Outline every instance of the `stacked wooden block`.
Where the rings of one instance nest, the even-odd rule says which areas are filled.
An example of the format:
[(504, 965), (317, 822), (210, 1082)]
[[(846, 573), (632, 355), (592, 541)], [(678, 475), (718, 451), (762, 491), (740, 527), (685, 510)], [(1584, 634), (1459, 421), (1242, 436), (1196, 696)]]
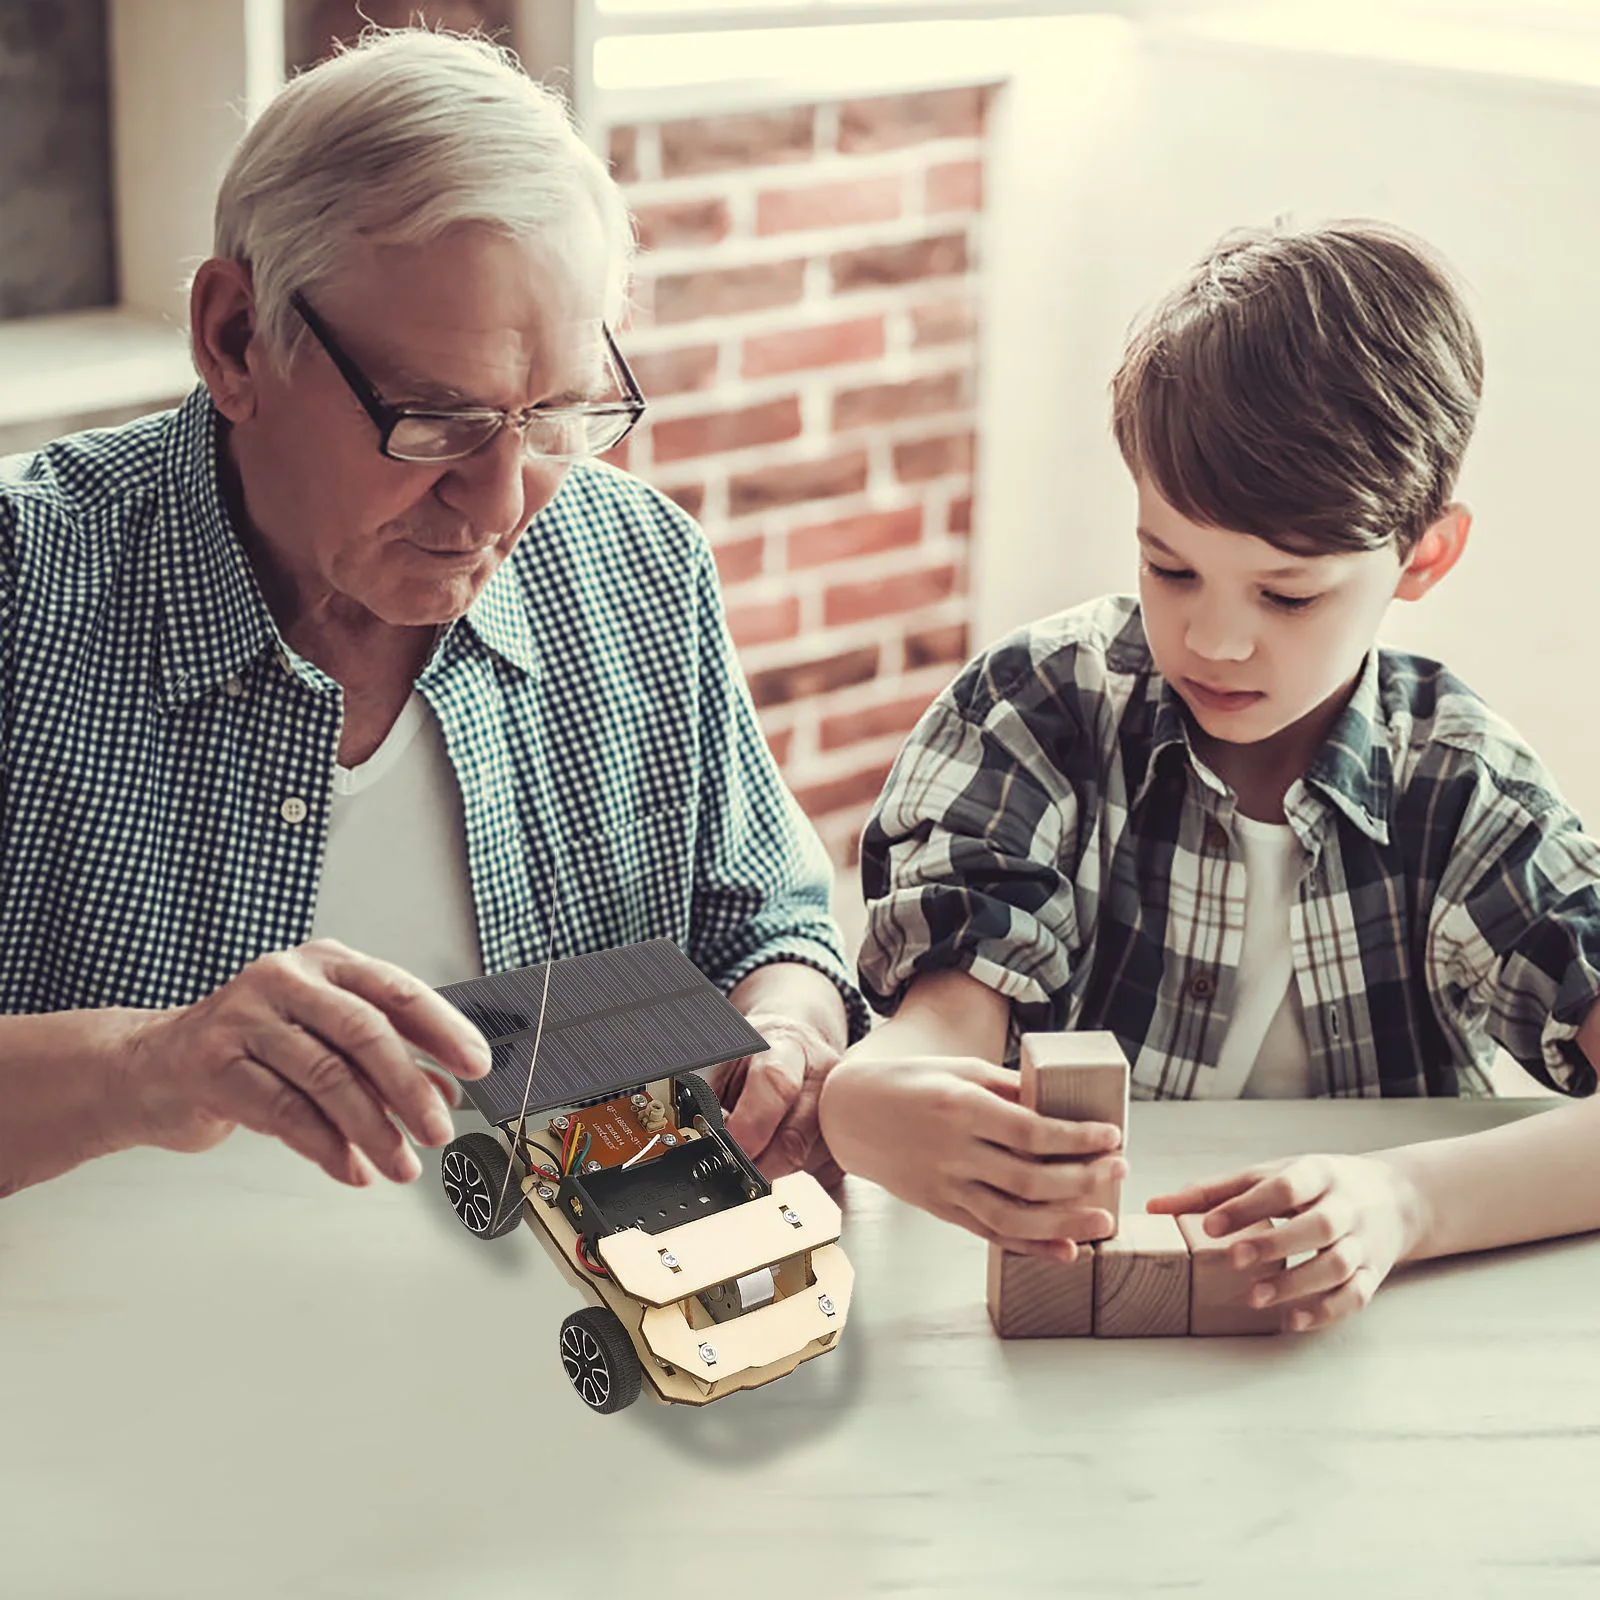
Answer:
[[(1260, 1334), (1279, 1332), (1281, 1314), (1276, 1308), (1256, 1309), (1247, 1300), (1257, 1280), (1279, 1270), (1275, 1262), (1245, 1273), (1232, 1265), (1226, 1253), (1233, 1245), (1271, 1228), (1270, 1222), (1219, 1241), (1203, 1234), (1200, 1217), (1120, 1212), (1120, 1182), (1103, 1180), (1085, 1199), (1086, 1206), (1105, 1209), (1115, 1221), (1109, 1235), (1082, 1248), (1073, 1264), (989, 1247), (988, 1307), (997, 1332), (1004, 1338), (1083, 1336), (1118, 1337)], [(1123, 1133), (1122, 1154), (1127, 1155), (1129, 1065), (1112, 1033), (1026, 1034), (1021, 1042), (1021, 1102), (1044, 1115), (1116, 1125)]]

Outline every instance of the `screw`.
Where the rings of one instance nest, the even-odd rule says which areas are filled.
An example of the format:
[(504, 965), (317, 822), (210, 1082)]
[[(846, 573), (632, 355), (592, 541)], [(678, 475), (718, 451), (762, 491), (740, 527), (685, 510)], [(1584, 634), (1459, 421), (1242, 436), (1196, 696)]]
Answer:
[(548, 1185), (539, 1185), (535, 1191), (539, 1199), (546, 1203), (552, 1203), (556, 1197), (556, 1190)]
[(669, 1147), (675, 1146), (678, 1141), (675, 1135), (669, 1133), (662, 1135), (662, 1142), (664, 1146)]
[(565, 1115), (558, 1115), (552, 1119), (549, 1125), (551, 1129), (558, 1131), (564, 1132), (570, 1124), (570, 1119)]
[(818, 1296), (818, 1305), (825, 1316), (831, 1317), (835, 1315), (836, 1309), (830, 1296), (825, 1293)]
[(660, 1257), (662, 1264), (669, 1269), (676, 1272), (681, 1270), (679, 1260), (671, 1250), (661, 1250)]
[(708, 1365), (717, 1364), (717, 1353), (714, 1346), (709, 1343), (702, 1343), (699, 1347), (699, 1353), (704, 1363)]
[(596, 1160), (591, 1160), (585, 1164), (584, 1169), (585, 1173), (593, 1173), (601, 1170), (601, 1163)]
[(784, 1221), (793, 1227), (798, 1228), (802, 1225), (800, 1217), (790, 1207), (784, 1206), (781, 1213)]
[(649, 1097), (643, 1093), (635, 1093), (630, 1098), (630, 1103), (637, 1108), (642, 1108), (649, 1104)]

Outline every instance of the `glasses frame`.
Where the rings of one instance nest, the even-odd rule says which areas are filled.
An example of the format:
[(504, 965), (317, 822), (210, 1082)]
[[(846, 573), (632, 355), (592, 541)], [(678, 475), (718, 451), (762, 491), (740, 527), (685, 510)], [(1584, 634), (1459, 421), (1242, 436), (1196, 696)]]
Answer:
[[(577, 406), (527, 407), (515, 412), (489, 407), (467, 407), (453, 410), (395, 406), (385, 400), (373, 382), (348, 353), (298, 289), (289, 295), (289, 302), (333, 364), (378, 431), (380, 453), (388, 459), (414, 464), (433, 464), (466, 459), (488, 446), (508, 426), (515, 428), (525, 443), (527, 427), (540, 416), (579, 416), (608, 415), (627, 416), (627, 427), (606, 449), (615, 449), (630, 433), (646, 410), (646, 402), (609, 328), (602, 324), (608, 356), (624, 390), (624, 399)], [(398, 425), (412, 419), (431, 421), (495, 421), (496, 425), (479, 444), (453, 455), (418, 457), (395, 454), (389, 444)], [(548, 456), (532, 451), (546, 460), (590, 460), (591, 454)]]

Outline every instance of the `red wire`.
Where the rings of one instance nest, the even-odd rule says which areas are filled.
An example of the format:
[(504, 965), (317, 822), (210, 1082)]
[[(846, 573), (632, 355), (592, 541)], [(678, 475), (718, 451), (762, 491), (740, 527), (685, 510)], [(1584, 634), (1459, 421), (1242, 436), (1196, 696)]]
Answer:
[(591, 1273), (601, 1276), (609, 1276), (607, 1269), (602, 1265), (595, 1262), (589, 1257), (583, 1238), (579, 1236), (576, 1240), (576, 1252), (580, 1261)]

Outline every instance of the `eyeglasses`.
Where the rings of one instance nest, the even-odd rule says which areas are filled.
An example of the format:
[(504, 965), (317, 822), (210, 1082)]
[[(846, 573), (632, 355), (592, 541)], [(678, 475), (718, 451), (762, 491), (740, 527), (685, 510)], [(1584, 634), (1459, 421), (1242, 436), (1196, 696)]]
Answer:
[(441, 462), (462, 459), (482, 449), (508, 425), (520, 433), (523, 453), (538, 458), (569, 460), (591, 457), (615, 447), (631, 431), (646, 408), (643, 397), (608, 328), (603, 328), (610, 374), (623, 398), (592, 404), (525, 408), (515, 412), (479, 407), (449, 411), (393, 406), (386, 401), (298, 290), (290, 294), (290, 303), (326, 353), (379, 432), (379, 449), (386, 458), (406, 462)]

